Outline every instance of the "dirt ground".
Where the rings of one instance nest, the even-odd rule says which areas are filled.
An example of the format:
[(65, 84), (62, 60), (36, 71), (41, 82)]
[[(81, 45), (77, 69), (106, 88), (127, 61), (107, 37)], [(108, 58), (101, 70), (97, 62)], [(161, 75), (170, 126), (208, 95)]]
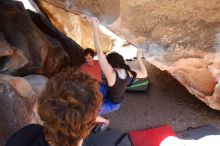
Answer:
[(207, 124), (211, 124), (219, 128), (220, 128), (220, 111), (213, 110), (207, 106), (202, 102), (188, 92), (186, 88), (182, 85), (168, 73), (164, 71), (162, 71), (146, 62), (149, 78), (151, 83), (146, 93), (126, 93), (126, 96), (122, 104), (121, 108), (117, 111), (108, 115), (111, 123), (111, 127), (114, 128), (120, 129), (124, 131), (137, 130), (142, 130), (147, 129), (151, 127), (155, 127), (166, 124), (169, 124), (176, 132), (185, 130), (189, 127), (196, 127), (201, 126)]

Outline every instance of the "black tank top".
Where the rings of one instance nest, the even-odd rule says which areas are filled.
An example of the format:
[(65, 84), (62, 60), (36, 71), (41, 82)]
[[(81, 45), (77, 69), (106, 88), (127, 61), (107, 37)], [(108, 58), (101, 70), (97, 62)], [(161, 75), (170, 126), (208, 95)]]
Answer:
[(115, 71), (116, 73), (116, 80), (114, 85), (110, 87), (109, 88), (108, 92), (107, 94), (111, 102), (116, 103), (114, 104), (118, 104), (121, 103), (124, 97), (126, 88), (129, 83), (130, 78), (128, 73), (126, 70), (126, 75), (127, 75), (125, 79), (121, 79), (118, 75), (117, 71)]

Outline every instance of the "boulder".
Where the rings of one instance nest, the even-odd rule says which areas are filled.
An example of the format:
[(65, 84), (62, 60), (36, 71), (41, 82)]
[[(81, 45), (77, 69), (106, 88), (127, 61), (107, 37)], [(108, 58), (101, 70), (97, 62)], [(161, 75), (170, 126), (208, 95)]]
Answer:
[[(48, 77), (52, 76), (57, 73), (63, 68), (69, 65), (74, 66), (79, 66), (83, 61), (83, 49), (76, 43), (55, 29), (46, 18), (43, 18), (37, 14), (26, 10), (21, 2), (8, 0), (10, 1), (3, 0), (1, 1), (0, 10), (0, 28), (1, 51), (0, 56), (0, 73), (5, 74), (20, 76), (26, 75), (31, 73), (40, 74), (44, 75)], [(35, 18), (35, 22), (31, 20)], [(40, 29), (38, 27), (41, 25)]]
[(19, 129), (28, 124), (31, 120), (31, 115), (33, 111), (33, 108), (36, 102), (36, 94), (33, 90), (30, 84), (23, 78), (19, 77), (15, 77), (7, 75), (4, 75), (0, 74), (0, 130), (0, 145), (3, 145), (9, 136)]
[[(58, 28), (64, 28), (74, 22), (68, 16), (76, 14), (83, 18), (84, 16), (88, 17), (95, 16), (102, 22), (100, 23), (125, 39), (131, 44), (144, 50), (145, 59), (162, 70), (166, 70), (189, 90), (189, 92), (193, 94), (212, 108), (220, 110), (220, 101), (218, 89), (219, 85), (219, 63), (218, 59), (220, 48), (220, 34), (220, 17), (219, 0), (213, 0), (208, 3), (200, 0), (183, 0), (179, 1), (173, 0), (157, 0), (136, 0), (104, 1), (80, 0), (68, 0), (64, 1), (60, 0), (40, 0), (40, 6), (51, 19), (56, 18), (55, 20), (65, 16), (71, 21), (65, 21), (65, 24), (61, 24)], [(55, 11), (57, 9), (63, 9), (63, 12)]]

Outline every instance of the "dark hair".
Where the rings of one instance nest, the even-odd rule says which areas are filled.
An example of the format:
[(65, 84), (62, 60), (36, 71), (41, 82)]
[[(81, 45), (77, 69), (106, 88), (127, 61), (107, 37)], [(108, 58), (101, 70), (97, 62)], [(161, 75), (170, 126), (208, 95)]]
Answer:
[(132, 71), (129, 66), (129, 65), (126, 64), (124, 59), (123, 58), (120, 54), (116, 52), (111, 52), (113, 53), (108, 54), (106, 58), (107, 58), (108, 63), (114, 68), (121, 68), (125, 69), (125, 70), (130, 72), (134, 78), (135, 78), (137, 74), (135, 73), (137, 72)]
[(84, 51), (84, 56), (87, 56), (89, 53), (93, 58), (95, 56), (95, 52), (90, 48), (86, 48)]
[(45, 133), (47, 140), (56, 146), (77, 146), (78, 142), (82, 139), (89, 135), (92, 129), (95, 124), (95, 120), (98, 114), (98, 111), (102, 102), (102, 96), (99, 90), (98, 82), (90, 76), (86, 74), (82, 73), (78, 70), (68, 68), (51, 78), (47, 85), (46, 89), (41, 96), (38, 101), (38, 112), (43, 123), (45, 128)]

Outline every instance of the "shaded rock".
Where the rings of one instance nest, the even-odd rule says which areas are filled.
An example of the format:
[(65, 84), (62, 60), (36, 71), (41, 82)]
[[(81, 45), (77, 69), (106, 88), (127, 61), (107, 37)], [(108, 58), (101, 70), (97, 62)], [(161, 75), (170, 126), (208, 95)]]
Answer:
[(32, 89), (29, 83), (24, 79), (19, 77), (15, 77), (6, 75), (0, 75), (0, 130), (0, 145), (3, 145), (6, 139), (17, 130), (26, 125), (30, 122), (30, 119), (33, 108), (36, 101), (36, 95), (34, 91)]
[(47, 81), (48, 83), (48, 78), (45, 77), (41, 75), (27, 75), (29, 76), (24, 76), (24, 79), (29, 83), (36, 94), (37, 97), (39, 97), (45, 89), (46, 87)]
[(76, 67), (80, 65), (84, 62), (83, 52), (83, 48), (73, 40), (57, 30), (52, 24), (49, 20), (48, 18), (43, 15), (39, 14), (29, 10), (27, 10), (29, 14), (30, 15), (32, 20), (39, 29), (43, 32), (48, 35), (52, 38), (57, 40), (60, 42), (67, 53), (69, 57), (68, 60), (68, 62), (66, 62), (66, 65), (74, 66)]
[(12, 55), (14, 51), (7, 42), (6, 40), (5, 42), (5, 39), (2, 33), (0, 31), (0, 57), (5, 56), (7, 56)]
[(15, 51), (11, 55), (4, 57), (1, 58), (1, 65), (0, 65), (1, 67), (0, 72), (3, 73), (9, 74), (13, 74), (17, 75), (16, 74), (20, 75), (24, 74), (29, 71), (24, 71), (23, 69), (28, 63), (28, 58), (24, 55), (23, 51), (18, 49), (14, 49)]
[(220, 84), (218, 81), (218, 85), (217, 83), (214, 89), (214, 92), (212, 96), (206, 96), (206, 103), (211, 107), (214, 109), (215, 109), (219, 110), (220, 108)]
[[(0, 23), (0, 30), (5, 38), (3, 42), (5, 44), (9, 44), (13, 51), (10, 55), (6, 56), (0, 58), (0, 73), (21, 76), (32, 73), (43, 74), (46, 76), (51, 76), (57, 73), (63, 68), (68, 65), (72, 65), (79, 66), (81, 62), (76, 60), (82, 56), (82, 49), (77, 45), (78, 48), (70, 51), (69, 52), (64, 49), (62, 44), (54, 38), (44, 33), (40, 30), (37, 27), (32, 21), (30, 16), (24, 8), (22, 2), (12, 1), (1, 1), (0, 10), (0, 19), (2, 20)], [(74, 47), (74, 43), (67, 39), (64, 44), (68, 44), (64, 47), (67, 47), (73, 45), (71, 48), (75, 48)], [(65, 37), (59, 37), (64, 40), (65, 40)], [(70, 56), (66, 53), (68, 52)]]
[[(29, 76), (25, 76), (24, 78), (31, 86), (34, 91), (35, 91), (37, 99), (40, 95), (41, 97), (42, 92), (45, 90), (47, 82), (48, 82), (48, 78), (45, 77), (40, 75), (27, 75)], [(33, 112), (31, 114), (30, 119), (30, 123), (41, 123), (42, 125), (42, 122), (38, 114), (37, 107), (37, 103), (36, 103), (33, 108)]]

